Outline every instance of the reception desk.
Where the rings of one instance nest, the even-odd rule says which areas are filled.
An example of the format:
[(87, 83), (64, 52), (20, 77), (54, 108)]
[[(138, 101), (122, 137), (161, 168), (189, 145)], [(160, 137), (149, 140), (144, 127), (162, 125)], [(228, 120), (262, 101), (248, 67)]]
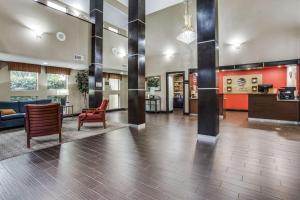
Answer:
[(249, 94), (248, 103), (249, 108), (248, 109), (248, 118), (251, 120), (255, 119), (272, 120), (282, 121), (295, 122), (295, 123), (299, 122), (300, 118), (300, 113), (299, 100), (280, 100), (278, 99), (276, 94)]

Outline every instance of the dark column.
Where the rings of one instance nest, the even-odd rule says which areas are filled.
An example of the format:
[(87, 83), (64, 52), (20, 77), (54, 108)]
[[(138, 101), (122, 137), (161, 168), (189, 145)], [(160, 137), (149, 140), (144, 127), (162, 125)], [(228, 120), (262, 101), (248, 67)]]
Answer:
[(91, 60), (91, 64), (89, 67), (89, 107), (94, 108), (98, 107), (101, 103), (103, 96), (103, 64), (102, 66), (103, 60), (103, 0), (90, 0), (90, 16), (93, 23), (92, 28), (92, 33), (91, 56), (92, 54)]
[(128, 119), (129, 123), (135, 127), (139, 128), (143, 128), (145, 124), (145, 0), (129, 0), (129, 13), (128, 36), (128, 98)]
[(217, 4), (218, 0), (197, 0), (197, 14), (198, 54), (198, 138), (200, 141), (215, 142), (217, 138), (219, 131), (219, 113), (218, 94), (216, 74), (216, 69), (218, 65), (218, 6)]

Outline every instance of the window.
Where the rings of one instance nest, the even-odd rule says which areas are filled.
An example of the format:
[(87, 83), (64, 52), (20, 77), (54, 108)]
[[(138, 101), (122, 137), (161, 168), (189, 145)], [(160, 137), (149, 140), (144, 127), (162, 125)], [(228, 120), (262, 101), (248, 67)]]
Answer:
[(115, 91), (119, 91), (120, 89), (120, 80), (118, 79), (109, 79), (109, 85), (111, 90)]
[(10, 99), (12, 101), (23, 101), (32, 100), (36, 100), (39, 98), (36, 96), (11, 96)]
[(67, 89), (67, 75), (57, 74), (48, 74), (47, 77), (48, 84), (46, 85), (48, 85), (48, 89)]
[(120, 106), (120, 99), (118, 94), (112, 94), (114, 95), (109, 95), (109, 109), (118, 109)]
[(30, 91), (37, 90), (38, 77), (38, 73), (34, 72), (15, 71), (10, 71), (10, 87), (11, 91)]

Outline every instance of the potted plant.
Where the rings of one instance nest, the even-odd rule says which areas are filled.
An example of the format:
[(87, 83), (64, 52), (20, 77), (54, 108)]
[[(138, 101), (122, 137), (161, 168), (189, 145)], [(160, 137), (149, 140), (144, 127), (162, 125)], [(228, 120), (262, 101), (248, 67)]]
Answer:
[(83, 95), (85, 108), (87, 108), (88, 107), (87, 102), (87, 98), (89, 91), (89, 80), (88, 71), (86, 70), (84, 71), (79, 71), (76, 76), (76, 79), (77, 87), (81, 94)]

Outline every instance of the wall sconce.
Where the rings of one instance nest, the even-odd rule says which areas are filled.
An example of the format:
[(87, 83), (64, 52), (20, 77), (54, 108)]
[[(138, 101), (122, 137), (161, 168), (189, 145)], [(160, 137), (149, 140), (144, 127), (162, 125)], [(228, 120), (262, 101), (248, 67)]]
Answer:
[(167, 58), (168, 59), (169, 59), (175, 54), (173, 50), (169, 49), (167, 50), (162, 54)]
[(112, 52), (114, 56), (122, 58), (124, 58), (127, 54), (125, 50), (120, 48), (112, 48)]
[(36, 38), (41, 39), (43, 34), (44, 34), (42, 31), (38, 30), (33, 30), (33, 32)]
[(241, 43), (234, 43), (236, 44), (232, 44), (233, 49), (236, 50), (240, 50), (242, 45)]

